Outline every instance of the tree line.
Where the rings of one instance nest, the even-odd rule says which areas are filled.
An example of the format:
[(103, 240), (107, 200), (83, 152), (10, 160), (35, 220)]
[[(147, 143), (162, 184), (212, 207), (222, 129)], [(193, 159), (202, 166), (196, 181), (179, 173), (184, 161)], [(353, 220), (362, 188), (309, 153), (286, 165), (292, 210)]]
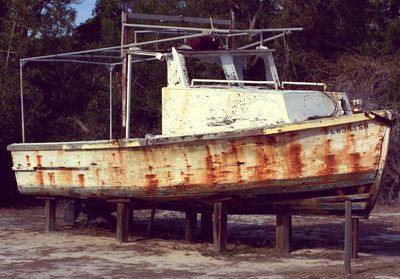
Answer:
[[(21, 142), (19, 86), (19, 59), (34, 56), (86, 49), (120, 45), (121, 23), (121, 10), (128, 9), (140, 13), (221, 18), (229, 18), (234, 11), (236, 28), (305, 27), (303, 31), (273, 42), (270, 46), (276, 50), (275, 57), (279, 74), (283, 80), (326, 82), (330, 89), (349, 93), (350, 97), (363, 98), (367, 109), (393, 109), (397, 115), (400, 105), (400, 0), (250, 0), (246, 1), (234, 0), (151, 0), (147, 1), (97, 0), (91, 18), (79, 25), (75, 26), (76, 11), (70, 6), (83, 0), (0, 0), (0, 204), (17, 202), (18, 198), (10, 154), (6, 150), (6, 146), (11, 143)], [(24, 69), (25, 112), (27, 142), (103, 139), (108, 138), (108, 70), (103, 66), (50, 63), (43, 64), (29, 63)], [(142, 136), (146, 133), (156, 134), (160, 132), (161, 114), (160, 88), (166, 84), (165, 70), (158, 64), (149, 67), (135, 66), (137, 74), (133, 83), (132, 122), (133, 130), (131, 136)], [(399, 202), (400, 158), (399, 125), (395, 125), (393, 132), (388, 161), (384, 177), (381, 201), (391, 204)], [(113, 83), (114, 93), (114, 137), (119, 136), (120, 114), (120, 69), (116, 69)]]

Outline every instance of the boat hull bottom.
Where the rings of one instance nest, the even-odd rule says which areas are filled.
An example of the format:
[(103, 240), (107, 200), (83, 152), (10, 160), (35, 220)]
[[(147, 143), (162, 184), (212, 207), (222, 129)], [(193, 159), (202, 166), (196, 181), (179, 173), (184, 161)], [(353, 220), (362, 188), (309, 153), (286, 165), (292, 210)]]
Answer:
[(302, 215), (344, 215), (345, 209), (345, 200), (352, 200), (352, 212), (353, 217), (368, 218), (370, 212), (373, 207), (371, 203), (371, 190), (374, 184), (370, 183), (365, 185), (333, 187), (309, 187), (294, 191), (265, 192), (255, 191), (208, 193), (202, 193), (201, 195), (171, 196), (156, 197), (152, 196), (128, 196), (129, 190), (125, 189), (126, 195), (123, 195), (124, 190), (120, 188), (117, 195), (108, 189), (85, 193), (78, 187), (72, 187), (68, 190), (68, 194), (64, 191), (61, 192), (53, 190), (44, 191), (42, 187), (34, 187), (24, 188), (22, 194), (40, 196), (54, 196), (62, 198), (76, 199), (80, 199), (97, 202), (106, 201), (119, 201), (130, 202), (132, 209), (147, 209), (154, 208), (183, 211), (195, 208), (199, 212), (212, 212), (213, 208), (213, 203), (217, 201), (225, 201), (229, 209), (229, 214), (279, 214)]

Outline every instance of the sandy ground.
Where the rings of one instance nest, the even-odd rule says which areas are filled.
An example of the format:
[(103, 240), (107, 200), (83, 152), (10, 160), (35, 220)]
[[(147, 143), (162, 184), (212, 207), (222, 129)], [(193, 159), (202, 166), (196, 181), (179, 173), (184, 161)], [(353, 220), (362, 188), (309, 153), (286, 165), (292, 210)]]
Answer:
[[(152, 278), (267, 278), (271, 279), (290, 278), (347, 278), (343, 271), (343, 244), (344, 224), (343, 219), (334, 217), (293, 217), (293, 251), (289, 257), (280, 257), (274, 250), (274, 216), (229, 216), (228, 252), (219, 255), (212, 252), (212, 243), (200, 240), (193, 243), (186, 243), (182, 240), (183, 230), (183, 214), (164, 211), (156, 213), (151, 239), (145, 239), (145, 234), (149, 215), (149, 211), (135, 211), (134, 230), (130, 236), (129, 243), (118, 245), (114, 239), (113, 224), (99, 218), (94, 221), (85, 221), (81, 215), (78, 224), (71, 226), (64, 224), (60, 213), (57, 219), (58, 231), (47, 234), (43, 233), (43, 208), (35, 207), (26, 209), (0, 209), (0, 278)], [(352, 274), (349, 278), (370, 278), (387, 279), (400, 278), (400, 208), (376, 207), (370, 219), (360, 221), (360, 257), (352, 262)]]

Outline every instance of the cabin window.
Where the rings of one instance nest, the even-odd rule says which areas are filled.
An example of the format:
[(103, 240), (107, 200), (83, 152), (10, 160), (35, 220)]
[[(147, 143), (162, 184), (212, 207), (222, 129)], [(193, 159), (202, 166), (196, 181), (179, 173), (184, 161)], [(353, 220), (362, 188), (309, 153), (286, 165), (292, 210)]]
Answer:
[[(226, 52), (219, 52), (219, 53), (196, 54), (189, 54), (185, 55), (185, 62), (188, 72), (188, 76), (190, 80), (197, 79), (226, 80), (271, 81), (278, 81), (278, 77), (271, 53), (267, 53), (263, 55), (238, 54)], [(243, 82), (238, 85), (243, 86)]]
[(266, 76), (265, 63), (264, 59), (259, 56), (251, 56), (247, 57), (246, 62), (242, 69), (243, 77), (244, 80), (266, 81)]
[(188, 72), (188, 75), (190, 80), (195, 79), (211, 79), (224, 80), (225, 78), (224, 72), (222, 67), (218, 60), (216, 59), (215, 58), (215, 62), (211, 61), (204, 61), (204, 60), (192, 57), (186, 57), (186, 64)]

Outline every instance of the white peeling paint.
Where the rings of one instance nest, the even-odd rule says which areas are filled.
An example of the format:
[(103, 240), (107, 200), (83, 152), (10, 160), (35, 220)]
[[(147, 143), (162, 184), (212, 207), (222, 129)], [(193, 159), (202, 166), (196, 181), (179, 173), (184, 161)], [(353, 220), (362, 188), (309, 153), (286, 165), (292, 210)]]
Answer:
[[(340, 106), (323, 93), (318, 91), (303, 91), (281, 90), (261, 89), (254, 87), (215, 87), (171, 88), (164, 88), (162, 95), (162, 135), (184, 135), (220, 132), (259, 127), (303, 121), (311, 117), (317, 117), (328, 116), (332, 114), (340, 115), (344, 112), (339, 110)], [(334, 93), (333, 97), (339, 102), (338, 94)]]

